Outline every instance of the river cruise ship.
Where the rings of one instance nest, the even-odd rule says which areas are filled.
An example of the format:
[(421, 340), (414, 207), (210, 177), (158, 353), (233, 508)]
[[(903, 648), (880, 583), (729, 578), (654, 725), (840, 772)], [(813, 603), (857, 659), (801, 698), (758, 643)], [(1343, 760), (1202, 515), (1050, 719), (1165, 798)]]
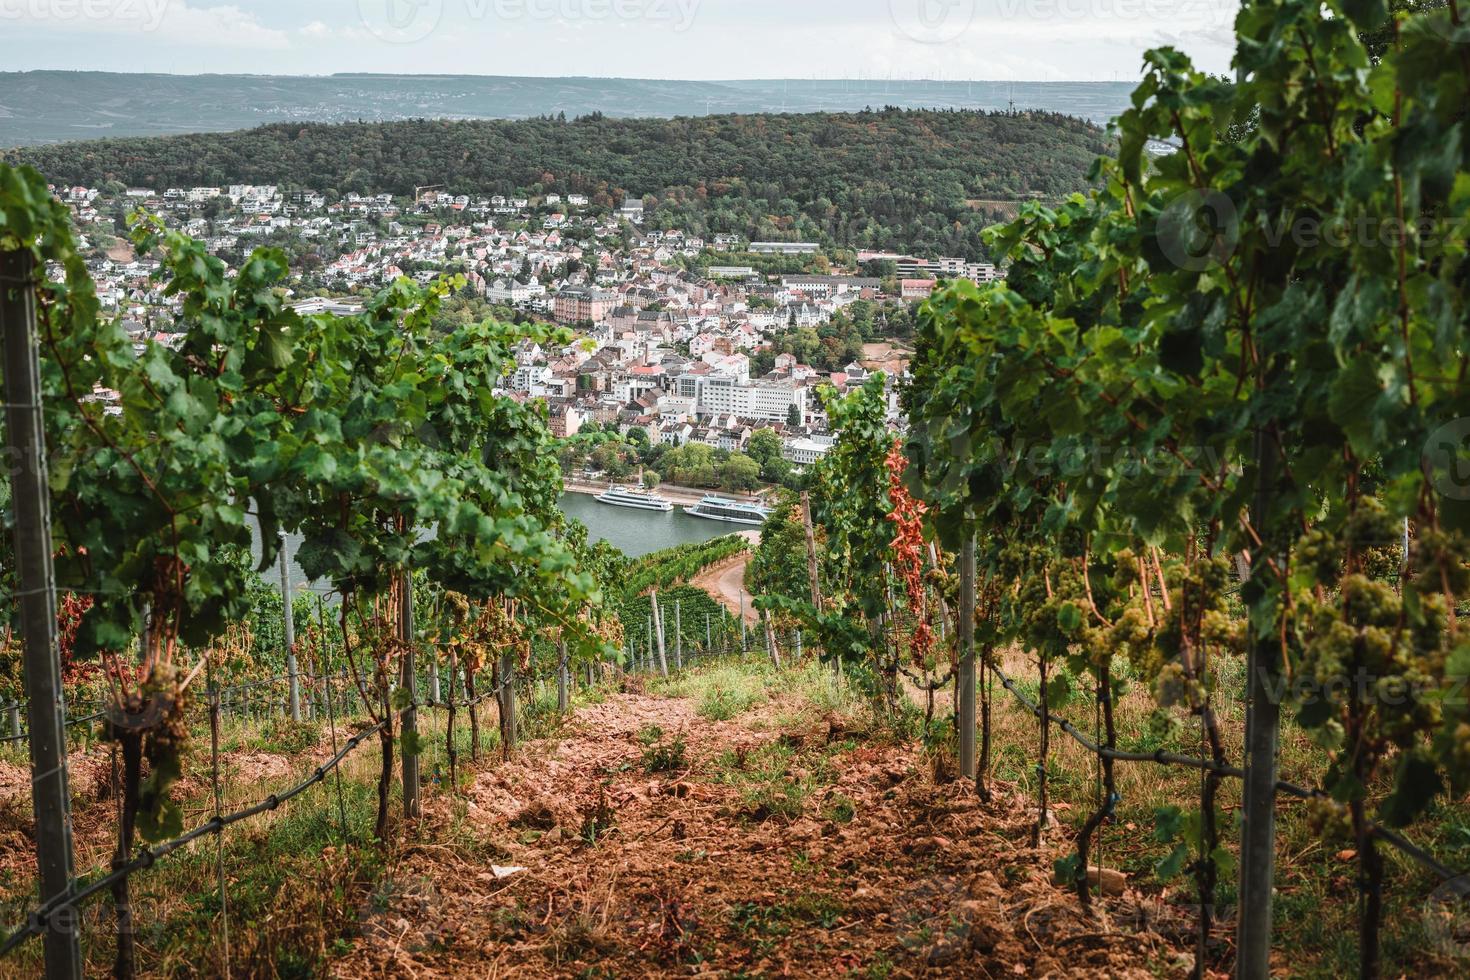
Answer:
[(650, 490), (645, 490), (614, 486), (595, 498), (599, 502), (614, 506), (663, 512), (672, 512), (674, 508), (672, 502), (655, 494)]
[(699, 504), (685, 508), (685, 512), (691, 516), (723, 522), (756, 526), (763, 525), (773, 511), (756, 503), (746, 503), (711, 495), (703, 498)]

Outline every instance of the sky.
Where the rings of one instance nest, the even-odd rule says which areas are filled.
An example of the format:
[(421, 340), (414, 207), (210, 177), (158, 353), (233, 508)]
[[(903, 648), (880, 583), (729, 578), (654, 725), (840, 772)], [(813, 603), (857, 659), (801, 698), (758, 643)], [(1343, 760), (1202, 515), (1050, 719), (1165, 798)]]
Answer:
[(353, 72), (626, 77), (681, 79), (791, 78), (905, 78), (1130, 81), (1138, 77), (1143, 51), (1167, 44), (1183, 50), (1203, 69), (1222, 74), (1229, 66), (1236, 0), (236, 0), (0, 0), (0, 69), (55, 69), (197, 73), (322, 74)]

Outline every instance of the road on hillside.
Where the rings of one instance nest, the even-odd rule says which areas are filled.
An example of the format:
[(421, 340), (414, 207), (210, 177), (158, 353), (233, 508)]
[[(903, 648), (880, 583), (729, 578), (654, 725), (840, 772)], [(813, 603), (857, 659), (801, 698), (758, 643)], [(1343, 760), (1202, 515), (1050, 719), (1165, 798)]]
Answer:
[[(708, 567), (693, 579), (692, 585), (705, 591), (735, 616), (743, 613), (748, 623), (756, 623), (758, 618), (748, 595), (744, 593), (744, 575), (752, 556), (750, 552), (744, 552), (725, 561)], [(755, 530), (738, 532), (755, 547), (759, 542), (760, 532)]]

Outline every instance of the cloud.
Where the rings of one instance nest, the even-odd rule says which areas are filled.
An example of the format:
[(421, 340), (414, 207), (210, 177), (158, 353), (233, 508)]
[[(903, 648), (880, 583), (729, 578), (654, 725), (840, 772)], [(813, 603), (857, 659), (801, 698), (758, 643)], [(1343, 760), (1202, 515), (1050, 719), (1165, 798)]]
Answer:
[(262, 26), (254, 15), (233, 5), (202, 8), (192, 8), (184, 0), (169, 3), (169, 10), (160, 28), (160, 34), (183, 43), (255, 49), (285, 49), (291, 47), (287, 32)]
[[(302, 73), (353, 71), (587, 75), (680, 78), (872, 77), (974, 79), (1136, 78), (1143, 49), (1168, 43), (1181, 48), (1204, 70), (1225, 70), (1234, 46), (1229, 27), (1237, 0), (949, 0), (965, 19), (939, 43), (925, 43), (896, 11), (915, 0), (665, 0), (618, 0), (278, 0), (0, 0), (0, 29), (15, 56), (13, 67), (115, 67), (133, 71), (153, 63), (196, 70)], [(443, 10), (425, 37), (385, 37), (369, 15), (390, 2)], [(582, 10), (648, 9), (653, 12), (686, 11), (689, 17), (560, 16), (561, 9)], [(557, 16), (506, 15), (532, 4)]]
[[(187, 0), (0, 0), (0, 25), (10, 24), (61, 37), (83, 34), (126, 34), (142, 40), (215, 47), (277, 49), (290, 47), (286, 32), (263, 26), (254, 15), (234, 5), (192, 7)], [(14, 28), (6, 33), (19, 33)]]

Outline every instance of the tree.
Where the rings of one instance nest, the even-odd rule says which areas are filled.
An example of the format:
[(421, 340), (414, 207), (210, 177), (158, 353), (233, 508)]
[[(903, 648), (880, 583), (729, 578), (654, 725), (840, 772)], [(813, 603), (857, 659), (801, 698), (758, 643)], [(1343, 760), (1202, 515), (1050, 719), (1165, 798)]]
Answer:
[(779, 595), (795, 602), (807, 602), (811, 595), (805, 536), (799, 502), (786, 493), (778, 503), (761, 530), (760, 542), (746, 571), (746, 588), (753, 596)]
[(788, 460), (780, 456), (773, 458), (762, 467), (761, 474), (761, 479), (768, 483), (789, 486), (796, 471), (794, 465)]
[(782, 440), (773, 429), (763, 428), (755, 431), (748, 442), (746, 449), (747, 454), (763, 468), (770, 464), (772, 460), (780, 458), (782, 453)]
[(794, 403), (788, 408), (787, 419), (787, 426), (793, 429), (799, 428), (803, 421), (800, 407)]
[(720, 470), (720, 482), (722, 487), (731, 491), (748, 491), (756, 489), (760, 482), (760, 467), (754, 460), (742, 453), (732, 453), (729, 459), (725, 461)]

